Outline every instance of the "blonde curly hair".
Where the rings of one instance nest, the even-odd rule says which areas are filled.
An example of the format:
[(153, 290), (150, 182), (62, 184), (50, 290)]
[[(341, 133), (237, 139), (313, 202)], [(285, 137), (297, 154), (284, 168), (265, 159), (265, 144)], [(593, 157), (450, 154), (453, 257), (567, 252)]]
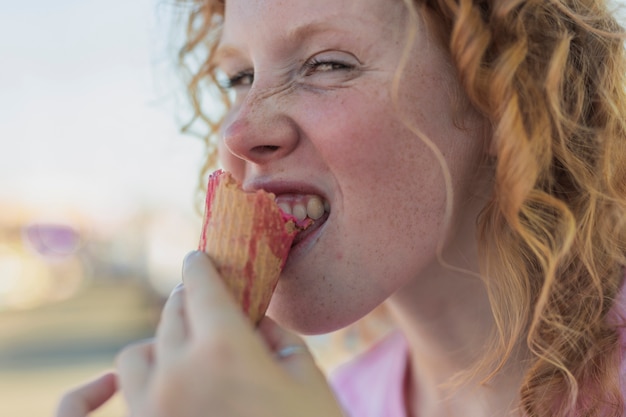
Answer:
[[(495, 171), (493, 196), (477, 220), (482, 271), (496, 323), (493, 348), (476, 367), (488, 380), (512, 358), (515, 346), (524, 341), (532, 353), (520, 392), (522, 412), (529, 417), (623, 416), (624, 404), (620, 383), (621, 343), (618, 329), (624, 325), (623, 319), (615, 317), (613, 306), (623, 283), (626, 254), (626, 61), (623, 39), (626, 35), (603, 0), (404, 0), (414, 26), (424, 19), (449, 50), (466, 97), (490, 124)], [(210, 128), (205, 138), (208, 152), (203, 174), (215, 164), (215, 139), (222, 117), (210, 118), (203, 110), (203, 92), (212, 90), (227, 107), (228, 99), (217, 88), (212, 56), (219, 40), (224, 8), (223, 0), (179, 0), (190, 5), (186, 42), (179, 55), (189, 74), (188, 93), (197, 118)]]

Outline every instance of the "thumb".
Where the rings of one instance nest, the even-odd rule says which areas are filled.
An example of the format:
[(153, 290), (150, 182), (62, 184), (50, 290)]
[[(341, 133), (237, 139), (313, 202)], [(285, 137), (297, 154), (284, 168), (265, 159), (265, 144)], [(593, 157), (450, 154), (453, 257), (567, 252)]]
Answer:
[(257, 330), (261, 335), (265, 341), (268, 348), (278, 364), (289, 374), (293, 377), (302, 381), (307, 380), (311, 377), (311, 373), (321, 373), (305, 341), (299, 336), (282, 328), (273, 320), (266, 316), (259, 322)]

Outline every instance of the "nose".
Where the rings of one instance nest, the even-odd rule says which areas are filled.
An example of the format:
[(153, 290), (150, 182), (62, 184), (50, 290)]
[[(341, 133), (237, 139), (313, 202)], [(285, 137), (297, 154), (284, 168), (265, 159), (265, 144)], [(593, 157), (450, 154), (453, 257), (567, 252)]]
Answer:
[(237, 108), (225, 119), (222, 131), (222, 138), (227, 151), (233, 155), (246, 161), (261, 165), (288, 156), (296, 147), (299, 140), (298, 128), (294, 120), (287, 114), (286, 106), (278, 102), (280, 97), (273, 96), (256, 98), (249, 96), (253, 93), (251, 91), (242, 104)]

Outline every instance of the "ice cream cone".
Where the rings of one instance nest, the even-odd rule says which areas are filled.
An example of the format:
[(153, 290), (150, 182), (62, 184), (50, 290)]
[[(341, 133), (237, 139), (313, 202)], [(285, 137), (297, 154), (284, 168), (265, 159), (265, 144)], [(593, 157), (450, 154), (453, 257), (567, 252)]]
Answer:
[(199, 249), (205, 251), (212, 259), (232, 293), (252, 322), (256, 324), (264, 315), (288, 255), (291, 244), (297, 232), (296, 225), (290, 216), (284, 214), (277, 205), (273, 194), (260, 190), (253, 193), (244, 192), (240, 186), (229, 173), (219, 170), (210, 175), (208, 186), (203, 226)]

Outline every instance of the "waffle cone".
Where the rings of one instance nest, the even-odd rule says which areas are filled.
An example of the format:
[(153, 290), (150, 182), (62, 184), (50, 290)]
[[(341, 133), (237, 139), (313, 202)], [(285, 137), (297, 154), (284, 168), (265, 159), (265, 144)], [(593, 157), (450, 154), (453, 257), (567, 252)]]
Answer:
[(283, 213), (277, 206), (274, 195), (261, 190), (253, 193), (244, 192), (240, 186), (229, 173), (219, 170), (210, 175), (209, 179), (203, 225), (199, 248), (210, 256), (237, 301), (253, 323), (257, 323), (264, 315), (288, 255), (291, 244), (297, 232), (295, 224), (291, 218)]

